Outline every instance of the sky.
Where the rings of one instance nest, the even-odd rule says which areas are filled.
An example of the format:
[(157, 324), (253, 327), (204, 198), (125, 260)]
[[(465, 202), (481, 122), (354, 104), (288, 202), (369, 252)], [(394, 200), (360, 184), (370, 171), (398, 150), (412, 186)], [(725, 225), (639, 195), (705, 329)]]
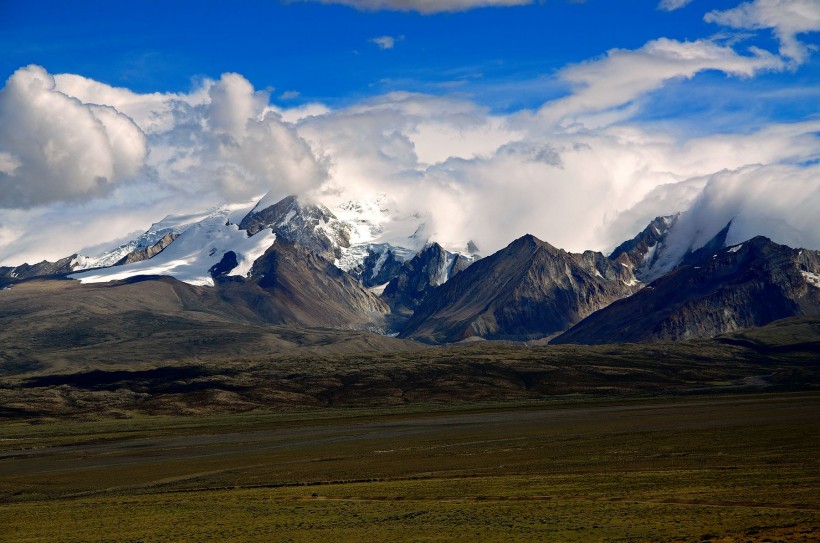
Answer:
[(0, 0), (0, 177), (0, 265), (17, 265), (115, 245), (171, 213), (191, 213), (224, 203), (251, 201), (266, 193), (292, 194), (331, 204), (386, 195), (395, 214), (423, 214), (429, 237), (457, 250), (473, 239), (486, 255), (527, 232), (566, 250), (607, 250), (640, 231), (654, 216), (681, 212), (682, 247), (702, 243), (733, 219), (732, 236), (737, 242), (759, 234), (789, 245), (820, 248), (820, 0), (584, 0), (369, 0), (64, 2)]

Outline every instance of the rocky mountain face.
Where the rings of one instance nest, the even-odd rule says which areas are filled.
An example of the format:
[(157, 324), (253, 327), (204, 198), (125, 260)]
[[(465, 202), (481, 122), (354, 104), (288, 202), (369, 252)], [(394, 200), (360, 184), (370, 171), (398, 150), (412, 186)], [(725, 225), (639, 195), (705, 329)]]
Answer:
[(277, 240), (254, 264), (248, 278), (217, 276), (217, 286), (223, 300), (231, 301), (236, 306), (245, 307), (268, 322), (279, 324), (294, 324), (303, 326), (357, 329), (378, 329), (383, 326), (384, 316), (390, 311), (386, 305), (350, 275), (338, 268), (328, 259), (306, 247)]
[(477, 262), (430, 292), (409, 320), (400, 336), (430, 342), (452, 342), (474, 337), (498, 339), (524, 339), (548, 336), (565, 330), (586, 316), (636, 291), (638, 283), (628, 268), (613, 262), (602, 255), (590, 252), (580, 255), (560, 250), (528, 234), (515, 241), (504, 249)]
[(365, 286), (370, 288), (384, 285), (399, 274), (407, 259), (406, 250), (393, 247), (388, 244), (374, 244), (366, 247), (366, 256), (361, 260), (361, 264), (348, 271)]
[(678, 215), (657, 217), (642, 231), (635, 237), (621, 244), (610, 254), (609, 258), (617, 261), (631, 268), (634, 274), (640, 281), (648, 282), (656, 277), (656, 266), (664, 251), (667, 236), (678, 220)]
[[(619, 301), (591, 315), (552, 342), (592, 344), (673, 340), (706, 338), (752, 326), (760, 326), (781, 318), (820, 313), (820, 252), (790, 248), (773, 242), (763, 237), (757, 237), (730, 248), (697, 251), (688, 256), (685, 263), (630, 297)], [(721, 244), (716, 238), (713, 248)]]
[(432, 243), (419, 252), (410, 260), (403, 264), (384, 289), (382, 297), (391, 307), (394, 312), (410, 314), (418, 307), (434, 288), (444, 284), (458, 273), (466, 269), (475, 261), (475, 257), (447, 251), (437, 243)]
[[(278, 201), (266, 196), (248, 213), (246, 204), (220, 207), (202, 213), (167, 217), (136, 238), (94, 258), (74, 255), (54, 262), (0, 268), (0, 290), (34, 278), (71, 277), (87, 283), (143, 280), (147, 276), (168, 275), (192, 285), (212, 285), (207, 304), (250, 320), (297, 326), (397, 331), (401, 337), (442, 344), (472, 338), (521, 340), (557, 336), (556, 343), (638, 342), (709, 337), (767, 323), (779, 318), (820, 313), (820, 274), (817, 251), (789, 249), (760, 237), (726, 249), (731, 223), (701, 248), (686, 252), (674, 229), (679, 216), (656, 217), (640, 234), (616, 248), (609, 257), (597, 252), (567, 253), (528, 234), (488, 258), (449, 252), (437, 243), (424, 244), (423, 224), (410, 236), (388, 238), (410, 240), (408, 247), (424, 247), (419, 251), (373, 240), (394, 229), (385, 202), (356, 205), (348, 203), (335, 207), (338, 216), (322, 205), (304, 203), (291, 196)], [(422, 218), (413, 216), (401, 224), (403, 228)], [(479, 251), (471, 242), (468, 252)]]
[(72, 255), (54, 262), (46, 261), (31, 265), (25, 264), (14, 267), (0, 267), (0, 289), (22, 280), (41, 277), (64, 276), (73, 272), (74, 266), (74, 261), (77, 255)]
[(308, 248), (321, 255), (332, 260), (339, 259), (342, 255), (342, 248), (350, 247), (350, 227), (339, 219), (326, 207), (320, 204), (301, 204), (296, 196), (289, 196), (270, 206), (263, 209), (254, 209), (239, 222), (239, 228), (246, 231), (251, 236), (266, 228), (271, 228), (279, 240), (288, 243), (296, 243)]
[(132, 251), (114, 264), (115, 265), (123, 265), (147, 260), (157, 255), (170, 245), (180, 234), (169, 232), (164, 235), (159, 241), (148, 247)]

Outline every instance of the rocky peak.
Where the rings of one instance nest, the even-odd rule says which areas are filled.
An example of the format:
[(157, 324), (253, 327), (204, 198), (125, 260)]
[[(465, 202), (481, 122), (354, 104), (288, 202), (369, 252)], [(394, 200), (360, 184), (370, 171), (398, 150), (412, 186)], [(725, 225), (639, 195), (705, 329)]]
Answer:
[(403, 264), (397, 275), (388, 283), (383, 292), (382, 298), (388, 302), (395, 311), (406, 313), (415, 309), (434, 288), (443, 284), (460, 272), (466, 269), (475, 261), (475, 257), (447, 251), (440, 245), (434, 242), (426, 246), (411, 259)]
[(758, 236), (740, 244), (720, 249), (695, 251), (686, 263), (655, 281), (633, 296), (613, 304), (592, 315), (555, 340), (560, 343), (605, 343), (638, 342), (706, 338), (752, 326), (761, 326), (782, 318), (820, 313), (820, 252), (778, 245), (767, 238)]
[(266, 228), (271, 228), (279, 240), (284, 242), (297, 243), (335, 261), (342, 256), (342, 248), (350, 247), (350, 227), (338, 219), (326, 206), (319, 204), (302, 204), (296, 196), (289, 196), (264, 209), (255, 208), (242, 219), (238, 228), (248, 231), (249, 237)]
[(609, 258), (632, 269), (636, 279), (647, 283), (656, 277), (656, 264), (665, 251), (665, 246), (668, 235), (677, 222), (679, 214), (665, 216), (659, 216), (652, 220), (646, 228), (633, 238), (621, 244), (610, 254)]
[[(621, 280), (615, 263), (603, 264), (607, 259), (601, 254), (576, 255), (556, 248), (530, 234), (516, 240), (502, 250), (475, 263), (429, 294), (410, 319), (401, 335), (427, 341), (442, 342), (456, 341), (475, 336), (487, 338), (525, 339), (548, 336), (565, 330), (592, 312), (634, 292), (637, 287)], [(607, 279), (606, 274), (617, 279)], [(605, 273), (598, 272), (598, 265)]]

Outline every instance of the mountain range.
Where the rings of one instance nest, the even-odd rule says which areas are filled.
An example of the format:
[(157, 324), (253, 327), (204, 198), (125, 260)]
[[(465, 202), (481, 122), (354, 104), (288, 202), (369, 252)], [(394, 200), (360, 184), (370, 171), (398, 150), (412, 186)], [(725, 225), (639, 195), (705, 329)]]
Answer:
[(167, 217), (133, 240), (95, 256), (71, 255), (58, 261), (0, 268), (0, 319), (19, 318), (22, 312), (8, 312), (22, 283), (58, 279), (58, 287), (42, 289), (43, 296), (57, 296), (61, 288), (90, 288), (91, 284), (109, 285), (109, 293), (126, 292), (118, 287), (139, 282), (143, 291), (166, 290), (170, 280), (201, 288), (197, 310), (215, 312), (229, 319), (296, 327), (370, 331), (428, 343), (447, 343), (479, 339), (597, 344), (707, 338), (793, 316), (820, 314), (820, 251), (785, 247), (760, 236), (727, 248), (726, 241), (731, 222), (709, 242), (678, 257), (666, 247), (679, 219), (677, 214), (656, 218), (633, 238), (624, 242), (608, 255), (597, 252), (569, 253), (527, 234), (483, 259), (472, 241), (460, 250), (449, 249), (425, 237), (424, 217), (406, 217), (405, 237), (387, 236), (390, 221), (383, 201), (345, 203), (333, 209), (292, 196), (279, 199), (267, 195), (252, 206), (225, 206), (199, 214)]

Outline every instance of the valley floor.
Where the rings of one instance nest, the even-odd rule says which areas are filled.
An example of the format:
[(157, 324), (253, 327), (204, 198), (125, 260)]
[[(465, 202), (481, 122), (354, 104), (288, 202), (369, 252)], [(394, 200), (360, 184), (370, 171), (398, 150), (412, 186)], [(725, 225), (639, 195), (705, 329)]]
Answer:
[(254, 412), (206, 416), (138, 416), (124, 420), (70, 421), (6, 421), (0, 428), (0, 539), (7, 542), (268, 541), (811, 541), (820, 540), (820, 392), (805, 391), (762, 394), (728, 394), (646, 399), (589, 399), (468, 405), (314, 409), (291, 413)]

